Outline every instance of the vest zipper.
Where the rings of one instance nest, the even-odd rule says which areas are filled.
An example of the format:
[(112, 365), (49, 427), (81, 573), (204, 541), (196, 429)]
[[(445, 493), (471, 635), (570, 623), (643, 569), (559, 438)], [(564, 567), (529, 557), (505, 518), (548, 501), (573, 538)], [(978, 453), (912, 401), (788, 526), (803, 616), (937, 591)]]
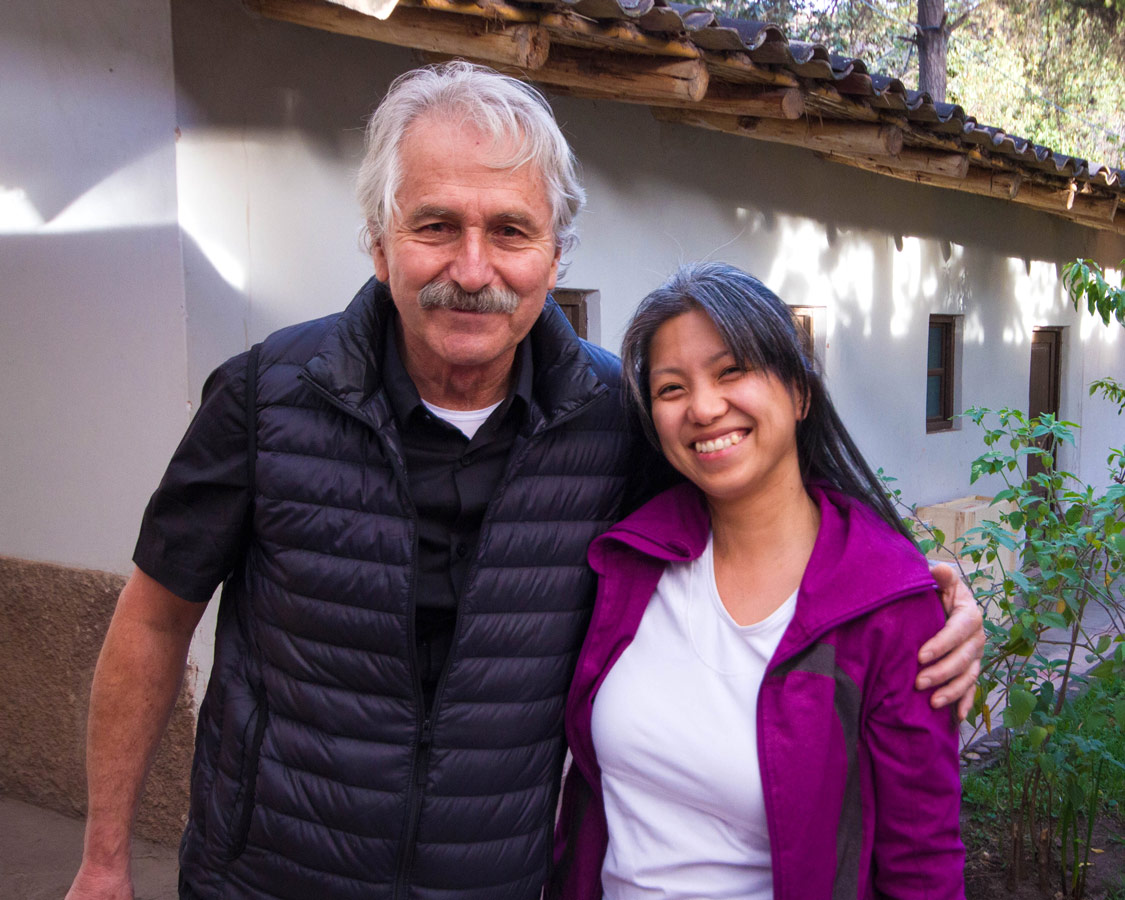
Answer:
[[(433, 722), (440, 704), (449, 670), (454, 660), (462, 625), (463, 603), (458, 602), (452, 643), (436, 687), (431, 710), (426, 711), (418, 664), (415, 637), (415, 580), (417, 572), (417, 534), (416, 529), (413, 536), (413, 558), (407, 626), (407, 641), (421, 722), (407, 791), (406, 812), (399, 862), (392, 893), (393, 900), (406, 900), (409, 886), (408, 881), (416, 847), (418, 830), (433, 734)], [(511, 481), (510, 475), (544, 433), (581, 414), (609, 389), (600, 383), (593, 393), (577, 406), (548, 424), (544, 420), (528, 435), (519, 460), (509, 462), (497, 491), (491, 499), (482, 521), (482, 533), (489, 518), (489, 513)], [(383, 439), (377, 427), (302, 372), (298, 377), (330, 404), (354, 419), (368, 425)], [(405, 473), (392, 448), (388, 447), (391, 463), (399, 478), (406, 484)], [(470, 567), (461, 599), (465, 597), (479, 562), (477, 558)], [(417, 523), (417, 512), (408, 496), (413, 521)]]
[[(413, 762), (407, 800), (407, 815), (403, 841), (403, 848), (395, 881), (392, 900), (406, 900), (409, 886), (408, 881), (416, 847), (420, 816), (433, 733), (433, 721), (440, 706), (449, 672), (455, 661), (464, 615), (464, 602), (479, 565), (479, 542), (476, 554), (467, 573), (462, 593), (458, 600), (452, 642), (435, 689), (431, 709), (424, 716), (419, 733), (418, 746)], [(491, 512), (511, 482), (511, 476), (546, 429), (538, 429), (525, 438), (525, 444), (518, 459), (510, 459), (482, 518), (481, 535), (489, 521)], [(417, 662), (412, 598), (411, 615), (408, 624), (408, 639), (420, 708), (425, 711), (425, 704)], [(576, 410), (567, 416), (575, 415), (581, 410)]]
[(412, 766), (411, 778), (407, 794), (407, 813), (404, 834), (403, 848), (399, 858), (399, 866), (396, 876), (393, 895), (396, 900), (405, 900), (408, 889), (408, 880), (413, 860), (427, 773), (432, 736), (432, 712), (424, 717)]
[[(440, 684), (431, 709), (426, 711), (417, 656), (415, 629), (415, 601), (418, 551), (417, 534), (417, 510), (408, 494), (406, 500), (414, 527), (412, 531), (412, 567), (409, 591), (406, 641), (411, 673), (414, 681), (416, 707), (419, 712), (416, 748), (413, 754), (410, 779), (407, 787), (406, 812), (392, 896), (394, 900), (405, 900), (408, 892), (408, 881), (414, 855), (433, 731), (433, 719), (437, 710)], [(404, 484), (408, 483), (401, 458), (375, 425), (302, 372), (298, 377), (327, 402), (347, 415), (371, 428), (385, 447), (390, 465), (396, 476)]]

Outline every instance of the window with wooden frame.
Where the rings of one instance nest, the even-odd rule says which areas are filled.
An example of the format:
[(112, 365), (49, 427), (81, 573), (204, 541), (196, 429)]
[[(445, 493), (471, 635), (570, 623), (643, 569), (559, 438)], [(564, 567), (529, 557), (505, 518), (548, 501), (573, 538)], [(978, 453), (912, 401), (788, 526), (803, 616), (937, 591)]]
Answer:
[(953, 430), (955, 376), (954, 375), (956, 342), (956, 317), (947, 315), (930, 315), (929, 320), (927, 358), (926, 402), (926, 432)]
[(579, 338), (588, 339), (589, 315), (589, 307), (591, 303), (596, 303), (599, 292), (595, 290), (590, 290), (567, 288), (557, 288), (552, 291), (552, 296), (564, 313)]
[(814, 326), (814, 310), (809, 307), (795, 307), (789, 307), (801, 339), (802, 347), (807, 355), (811, 360), (815, 355)]

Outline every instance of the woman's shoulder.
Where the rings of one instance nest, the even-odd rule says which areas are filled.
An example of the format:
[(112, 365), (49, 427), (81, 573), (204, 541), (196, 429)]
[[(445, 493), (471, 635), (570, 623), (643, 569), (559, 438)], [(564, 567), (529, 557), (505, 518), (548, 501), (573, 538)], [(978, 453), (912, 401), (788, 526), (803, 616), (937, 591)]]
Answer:
[(896, 530), (865, 502), (829, 487), (814, 484), (808, 489), (821, 510), (821, 526), (801, 590), (826, 598), (842, 608), (872, 608), (896, 598), (932, 592), (935, 586), (927, 561), (911, 540)]
[(589, 549), (588, 558), (593, 568), (603, 575), (612, 560), (620, 553), (650, 557), (662, 563), (694, 559), (702, 554), (710, 532), (710, 520), (705, 500), (697, 489), (689, 483), (681, 483), (656, 495), (594, 540)]

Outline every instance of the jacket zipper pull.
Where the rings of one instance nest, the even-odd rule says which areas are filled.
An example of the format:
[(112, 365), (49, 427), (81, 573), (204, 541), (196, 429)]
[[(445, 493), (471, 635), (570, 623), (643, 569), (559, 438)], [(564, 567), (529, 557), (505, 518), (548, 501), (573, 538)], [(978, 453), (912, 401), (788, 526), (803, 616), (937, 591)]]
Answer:
[(426, 778), (428, 766), (428, 759), (432, 738), (432, 721), (428, 716), (423, 723), (415, 772), (415, 781), (419, 786), (424, 785)]

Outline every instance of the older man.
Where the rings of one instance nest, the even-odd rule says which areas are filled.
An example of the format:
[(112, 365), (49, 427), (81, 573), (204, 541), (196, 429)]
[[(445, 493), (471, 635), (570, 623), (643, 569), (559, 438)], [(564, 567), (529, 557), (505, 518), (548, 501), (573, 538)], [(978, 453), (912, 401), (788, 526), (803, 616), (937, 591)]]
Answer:
[[(586, 544), (622, 513), (628, 480), (640, 466), (641, 443), (621, 406), (616, 358), (577, 339), (557, 306), (546, 301), (583, 198), (568, 147), (542, 97), (516, 81), (463, 63), (411, 73), (397, 81), (371, 120), (360, 183), (376, 274), (342, 314), (285, 329), (215, 371), (202, 404), (146, 512), (135, 556), (137, 568), (121, 595), (94, 677), (89, 736), (90, 807), (84, 858), (70, 898), (131, 898), (128, 846), (141, 785), (180, 683), (188, 644), (206, 601), (224, 579), (212, 676), (200, 714), (190, 813), (181, 850), (182, 898), (535, 898), (549, 866), (553, 814), (565, 748), (560, 728), (567, 685), (592, 603), (592, 575), (584, 564)], [(968, 610), (934, 642), (933, 654), (959, 649), (923, 675), (937, 683), (961, 672), (937, 702), (954, 700), (975, 676), (969, 663), (979, 640), (979, 618)]]

